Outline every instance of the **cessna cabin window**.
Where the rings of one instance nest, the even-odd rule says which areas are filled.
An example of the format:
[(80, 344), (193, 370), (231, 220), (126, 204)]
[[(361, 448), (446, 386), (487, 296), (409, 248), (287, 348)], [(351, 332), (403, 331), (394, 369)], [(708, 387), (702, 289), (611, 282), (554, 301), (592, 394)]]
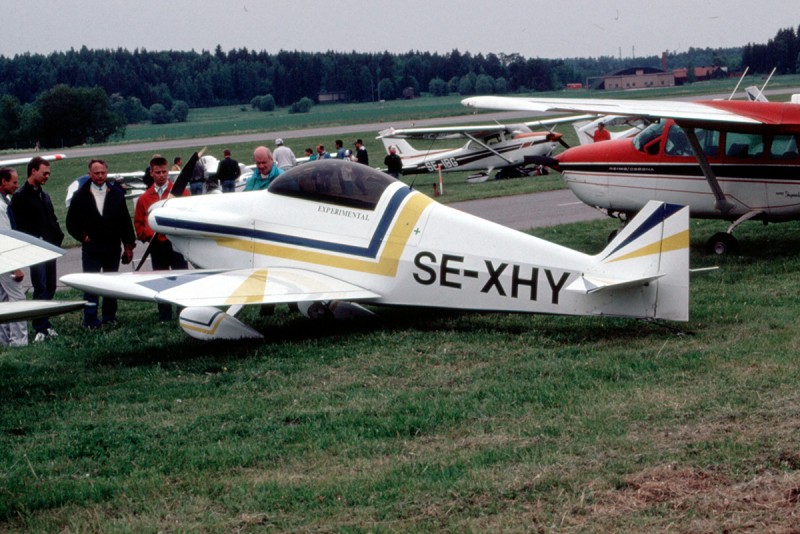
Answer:
[(396, 180), (387, 174), (358, 163), (330, 159), (310, 162), (295, 167), (276, 178), (270, 185), (268, 190), (271, 193), (314, 201), (373, 211), (385, 189)]
[(776, 135), (772, 141), (770, 149), (770, 157), (774, 159), (797, 159), (798, 155), (798, 148), (797, 137), (794, 135)]
[(762, 156), (764, 151), (764, 140), (762, 135), (758, 134), (731, 132), (726, 132), (725, 153), (728, 157), (737, 158), (754, 158)]
[(676, 124), (672, 124), (669, 131), (665, 149), (665, 154), (672, 156), (690, 156), (694, 154), (691, 145), (687, 136), (683, 129)]
[(664, 123), (656, 122), (646, 128), (634, 137), (633, 142), (634, 147), (638, 150), (647, 152), (654, 155), (658, 153), (660, 144), (658, 141), (663, 133)]

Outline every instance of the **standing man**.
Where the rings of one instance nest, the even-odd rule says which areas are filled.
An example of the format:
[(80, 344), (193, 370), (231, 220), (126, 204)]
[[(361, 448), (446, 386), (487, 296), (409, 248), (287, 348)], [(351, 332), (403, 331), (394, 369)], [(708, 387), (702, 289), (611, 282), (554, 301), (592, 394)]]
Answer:
[(357, 162), (365, 165), (369, 165), (369, 160), (367, 150), (364, 146), (362, 139), (357, 139), (355, 143), (356, 152), (355, 157)]
[(203, 189), (206, 184), (206, 172), (205, 165), (201, 157), (199, 158), (196, 163), (189, 181), (190, 190), (192, 195), (199, 195), (203, 194)]
[[(127, 265), (131, 263), (136, 239), (124, 192), (120, 186), (107, 184), (107, 164), (104, 160), (92, 159), (89, 163), (89, 180), (75, 193), (67, 213), (66, 224), (69, 234), (82, 245), (82, 264), (83, 272), (118, 272), (120, 263)], [(84, 298), (91, 304), (84, 308), (84, 327), (91, 329), (97, 329), (104, 325), (117, 323), (117, 299), (105, 297), (102, 304), (102, 323), (98, 316), (99, 296), (85, 293)]]
[(275, 140), (276, 148), (273, 155), (276, 164), (283, 172), (297, 165), (296, 157), (293, 152), (289, 147), (285, 146), (283, 141), (280, 137)]
[[(40, 156), (35, 156), (27, 165), (27, 180), (12, 198), (11, 208), (18, 230), (61, 247), (64, 236), (57, 219), (50, 196), (44, 191), (43, 187), (50, 177), (50, 164)], [(39, 300), (52, 300), (55, 294), (57, 281), (56, 259), (30, 266), (30, 275), (33, 288), (33, 298)], [(40, 342), (58, 335), (47, 317), (33, 320), (32, 325), (36, 333), (33, 342)]]
[(180, 172), (183, 163), (182, 162), (182, 157), (178, 156), (174, 158), (172, 168), (171, 166), (171, 171), (176, 172)]
[[(154, 182), (138, 199), (135, 210), (134, 225), (137, 237), (144, 243), (152, 242), (149, 247), (152, 266), (154, 270), (188, 269), (188, 264), (182, 255), (174, 250), (168, 238), (161, 234), (157, 234), (151, 229), (148, 219), (148, 210), (152, 204), (169, 196), (173, 185), (168, 178), (168, 160), (161, 156), (154, 156), (149, 163)], [(172, 306), (167, 303), (158, 303), (159, 321), (168, 323), (172, 318)], [(189, 193), (184, 189), (184, 196)]]
[(248, 179), (244, 191), (264, 190), (268, 188), (272, 181), (283, 172), (275, 163), (271, 152), (266, 146), (259, 146), (254, 151), (254, 161), (257, 167)]
[[(10, 167), (0, 168), (0, 229), (15, 229), (15, 222), (13, 218), (13, 213), (10, 208), (10, 196), (18, 189), (18, 176), (16, 170)], [(12, 272), (0, 274), (0, 302), (9, 302), (25, 300), (25, 294), (22, 284), (25, 275), (20, 268)], [(0, 324), (0, 345), (11, 346), (26, 346), (28, 342), (27, 321), (20, 321)]]
[(402, 172), (403, 165), (401, 157), (397, 153), (396, 147), (392, 146), (389, 149), (389, 154), (384, 158), (384, 163), (387, 167), (387, 173), (397, 179), (399, 179)]
[(224, 159), (220, 161), (217, 168), (216, 179), (221, 185), (222, 191), (224, 193), (235, 192), (235, 181), (241, 174), (241, 172), (238, 161), (231, 158), (231, 152), (228, 148), (223, 151)]
[(340, 138), (335, 140), (336, 154), (336, 159), (349, 159), (350, 154), (343, 146), (343, 142)]
[(324, 146), (325, 145), (319, 144), (316, 147), (316, 158), (317, 160), (326, 159), (330, 159), (331, 157), (329, 153), (325, 151)]
[(604, 128), (605, 126), (603, 122), (599, 123), (595, 132), (592, 138), (595, 143), (603, 141), (607, 141), (611, 139), (610, 132)]

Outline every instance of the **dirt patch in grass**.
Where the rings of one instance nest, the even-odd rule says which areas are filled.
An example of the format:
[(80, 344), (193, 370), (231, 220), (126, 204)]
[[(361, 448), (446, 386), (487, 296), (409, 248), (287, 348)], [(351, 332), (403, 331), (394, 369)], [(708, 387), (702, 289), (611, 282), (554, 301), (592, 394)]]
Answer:
[(582, 522), (573, 526), (591, 526), (592, 530), (602, 524), (609, 526), (634, 526), (668, 528), (680, 531), (703, 532), (800, 532), (800, 472), (766, 472), (742, 483), (713, 472), (670, 465), (651, 468), (627, 477), (619, 489), (596, 493), (588, 516), (572, 516), (572, 521), (578, 520)]

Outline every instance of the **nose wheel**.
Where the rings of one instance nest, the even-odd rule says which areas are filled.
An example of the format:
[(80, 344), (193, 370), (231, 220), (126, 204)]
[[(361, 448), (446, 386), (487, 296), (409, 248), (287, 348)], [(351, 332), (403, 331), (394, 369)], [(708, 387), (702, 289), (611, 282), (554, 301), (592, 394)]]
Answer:
[(739, 248), (738, 241), (733, 235), (725, 232), (721, 232), (712, 236), (706, 243), (706, 248), (709, 253), (721, 256), (724, 255), (736, 254)]

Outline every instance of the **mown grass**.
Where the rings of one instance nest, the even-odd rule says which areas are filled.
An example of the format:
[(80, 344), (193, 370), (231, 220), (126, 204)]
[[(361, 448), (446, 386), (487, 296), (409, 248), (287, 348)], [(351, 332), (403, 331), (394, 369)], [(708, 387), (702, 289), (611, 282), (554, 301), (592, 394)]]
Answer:
[[(380, 309), (380, 320), (355, 324), (315, 324), (281, 307), (273, 317), (246, 310), (244, 318), (267, 335), (264, 343), (201, 343), (190, 340), (173, 325), (158, 325), (154, 305), (122, 303), (119, 328), (101, 332), (83, 332), (78, 313), (55, 320), (62, 336), (44, 345), (2, 352), (0, 362), (0, 530), (68, 531), (311, 531), (605, 531), (789, 531), (797, 528), (800, 463), (797, 383), (799, 378), (796, 288), (800, 279), (798, 223), (770, 226), (744, 225), (740, 232), (741, 256), (721, 259), (703, 254), (702, 243), (721, 223), (693, 221), (693, 267), (719, 265), (721, 269), (692, 278), (691, 322), (664, 326), (626, 320), (494, 314), (463, 314), (440, 310)], [(614, 223), (599, 221), (538, 230), (535, 234), (587, 251), (599, 250)]]

